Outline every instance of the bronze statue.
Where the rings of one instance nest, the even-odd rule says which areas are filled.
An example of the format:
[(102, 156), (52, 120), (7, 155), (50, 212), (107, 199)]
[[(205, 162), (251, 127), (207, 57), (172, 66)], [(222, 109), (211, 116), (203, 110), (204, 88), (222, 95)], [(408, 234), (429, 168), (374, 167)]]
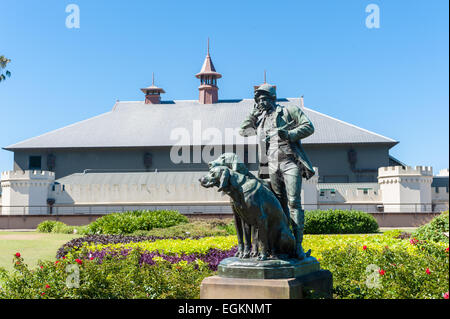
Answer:
[[(216, 166), (209, 169), (208, 173), (200, 179), (201, 186), (208, 188), (217, 186), (219, 191), (223, 191), (231, 197), (235, 210), (246, 224), (255, 226), (257, 229), (258, 253), (257, 260), (265, 260), (269, 258), (281, 259), (296, 258), (296, 248), (295, 239), (289, 228), (289, 221), (280, 203), (272, 191), (265, 186), (259, 179), (240, 173), (225, 166)], [(237, 230), (241, 226), (236, 223)]]
[(311, 122), (300, 108), (292, 105), (286, 107), (276, 104), (276, 91), (275, 87), (265, 83), (255, 90), (255, 104), (254, 108), (241, 125), (240, 135), (245, 136), (257, 135), (259, 139), (259, 170), (258, 177), (262, 179), (269, 178), (272, 191), (274, 192), (291, 224), (296, 243), (296, 252), (298, 260), (310, 256), (310, 251), (305, 253), (302, 247), (304, 223), (304, 212), (301, 206), (301, 191), (302, 177), (308, 179), (315, 174), (314, 170), (301, 145), (301, 139), (305, 138), (314, 133), (314, 128)]

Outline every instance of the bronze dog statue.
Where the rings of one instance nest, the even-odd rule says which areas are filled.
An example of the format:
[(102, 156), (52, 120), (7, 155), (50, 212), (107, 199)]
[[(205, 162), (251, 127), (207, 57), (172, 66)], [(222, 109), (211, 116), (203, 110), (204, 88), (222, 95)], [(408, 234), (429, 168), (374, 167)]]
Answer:
[[(235, 224), (238, 242), (238, 250), (235, 255), (235, 257), (244, 258), (257, 257), (258, 253), (257, 232), (256, 228), (246, 223), (242, 218), (242, 214), (234, 204), (232, 198), (230, 198), (231, 205), (234, 217)], [(239, 157), (234, 153), (224, 153), (215, 160), (208, 163), (209, 169), (219, 166), (226, 166), (232, 170), (247, 176), (250, 178), (256, 178), (239, 159)]]
[(295, 239), (289, 228), (289, 222), (287, 217), (284, 212), (280, 203), (273, 193), (257, 179), (244, 175), (225, 166), (218, 166), (210, 168), (209, 173), (200, 179), (201, 186), (208, 188), (218, 186), (218, 191), (222, 191), (230, 196), (240, 216), (245, 223), (256, 227), (257, 233), (259, 250), (257, 260), (265, 260), (270, 257), (279, 258), (295, 258)]

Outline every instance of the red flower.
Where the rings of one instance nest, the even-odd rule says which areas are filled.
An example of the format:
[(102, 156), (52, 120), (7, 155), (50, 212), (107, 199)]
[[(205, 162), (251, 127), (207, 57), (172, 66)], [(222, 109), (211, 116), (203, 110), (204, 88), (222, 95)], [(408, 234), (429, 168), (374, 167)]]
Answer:
[(410, 243), (413, 245), (415, 245), (419, 242), (416, 238), (412, 238), (410, 241)]
[(45, 288), (47, 289), (50, 288), (50, 285), (46, 284)]
[(63, 255), (62, 259), (66, 259), (65, 255), (64, 257)]
[(18, 258), (22, 257), (20, 256), (22, 255), (18, 252), (14, 255)]
[(445, 251), (448, 253), (449, 251), (449, 247), (447, 247)]
[(90, 260), (93, 260), (94, 258), (95, 257), (90, 257)]
[(43, 269), (43, 266), (41, 264), (40, 268)]
[(367, 246), (365, 244), (362, 249), (365, 250), (367, 249)]
[(447, 292), (443, 294), (443, 298), (445, 299), (449, 299), (449, 292)]
[(426, 271), (427, 274), (429, 275), (431, 272), (429, 268), (427, 268)]
[(42, 296), (45, 295), (45, 292), (42, 292), (41, 294)]
[(57, 259), (55, 262), (55, 264), (56, 266), (59, 262)]
[(82, 264), (82, 260), (78, 259), (75, 259), (76, 262), (81, 265)]
[(382, 269), (380, 269), (379, 272), (380, 275), (385, 275), (385, 271)]

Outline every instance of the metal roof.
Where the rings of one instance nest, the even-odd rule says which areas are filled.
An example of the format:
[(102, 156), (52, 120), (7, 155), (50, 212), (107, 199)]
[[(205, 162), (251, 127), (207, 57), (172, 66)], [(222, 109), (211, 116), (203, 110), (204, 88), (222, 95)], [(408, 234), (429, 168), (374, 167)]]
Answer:
[[(159, 104), (145, 104), (144, 101), (117, 102), (111, 111), (3, 148), (7, 150), (46, 148), (75, 148), (144, 147), (159, 146), (212, 144), (208, 136), (203, 140), (195, 137), (199, 127), (201, 132), (205, 134), (205, 130), (209, 128), (209, 132), (222, 132), (222, 144), (256, 144), (256, 137), (242, 138), (237, 133), (242, 122), (254, 105), (254, 99), (243, 99), (241, 100), (221, 100), (214, 104), (201, 104), (196, 100), (186, 100), (164, 101)], [(302, 108), (315, 127), (315, 133), (301, 142), (305, 144), (343, 144), (366, 143), (386, 143), (392, 146), (398, 143), (394, 140), (331, 117), (308, 108)], [(300, 98), (279, 99), (277, 103), (285, 106), (290, 105), (300, 106)], [(188, 133), (188, 140), (182, 143), (178, 134), (183, 132)], [(223, 141), (233, 130), (238, 137)]]

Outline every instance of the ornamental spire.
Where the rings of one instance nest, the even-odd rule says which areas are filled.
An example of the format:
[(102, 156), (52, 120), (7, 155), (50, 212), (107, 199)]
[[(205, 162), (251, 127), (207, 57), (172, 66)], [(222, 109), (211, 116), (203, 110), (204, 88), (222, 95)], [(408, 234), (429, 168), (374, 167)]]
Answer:
[(223, 76), (217, 72), (210, 56), (209, 38), (208, 37), (207, 46), (207, 54), (200, 72), (194, 76), (200, 79), (199, 94), (199, 103), (204, 104), (212, 104), (218, 102), (218, 91), (217, 80)]

